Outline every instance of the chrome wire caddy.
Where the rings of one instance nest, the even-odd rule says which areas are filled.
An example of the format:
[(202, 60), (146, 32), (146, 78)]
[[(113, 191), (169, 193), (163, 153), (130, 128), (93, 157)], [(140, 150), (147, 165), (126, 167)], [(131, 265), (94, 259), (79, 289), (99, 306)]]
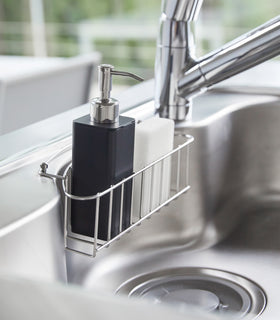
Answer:
[[(111, 186), (107, 189), (91, 196), (78, 196), (71, 194), (71, 163), (67, 168), (62, 176), (48, 173), (48, 162), (42, 162), (39, 174), (42, 176), (62, 180), (62, 188), (64, 196), (64, 244), (66, 249), (78, 253), (94, 258), (99, 251), (110, 246), (114, 242), (133, 229), (169, 203), (190, 189), (189, 180), (189, 146), (194, 140), (193, 136), (178, 133), (174, 135), (178, 146), (171, 151), (152, 163), (116, 184)], [(93, 215), (94, 232), (93, 237), (86, 236), (72, 232), (71, 227), (71, 200), (86, 201), (95, 199), (95, 211)], [(108, 227), (107, 240), (102, 240), (98, 239), (99, 218), (100, 203), (104, 197), (109, 195)], [(121, 188), (120, 197), (120, 215), (119, 232), (116, 237), (111, 237), (112, 219), (113, 212), (112, 207), (114, 195), (114, 189)], [(128, 181), (132, 181), (132, 190), (131, 205), (129, 227), (124, 230), (122, 228), (124, 192), (125, 186)]]

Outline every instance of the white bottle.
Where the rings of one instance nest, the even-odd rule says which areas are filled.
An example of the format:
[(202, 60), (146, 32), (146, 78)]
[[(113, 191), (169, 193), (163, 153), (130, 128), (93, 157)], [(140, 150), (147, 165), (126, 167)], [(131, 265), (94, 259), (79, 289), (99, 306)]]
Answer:
[[(151, 118), (136, 125), (135, 130), (134, 161), (134, 172), (138, 171), (170, 152), (173, 148), (174, 132), (174, 121), (169, 119), (159, 118)], [(133, 206), (132, 211), (133, 221), (136, 221), (150, 212), (169, 198), (170, 194), (171, 172), (171, 158), (169, 157), (144, 172), (143, 176), (139, 175), (134, 179), (133, 196)]]

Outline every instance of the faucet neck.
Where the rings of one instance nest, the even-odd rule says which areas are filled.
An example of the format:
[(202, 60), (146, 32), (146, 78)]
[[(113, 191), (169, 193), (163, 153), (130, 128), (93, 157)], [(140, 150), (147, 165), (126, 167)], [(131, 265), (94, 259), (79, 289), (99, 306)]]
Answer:
[(162, 5), (162, 13), (160, 23), (160, 30), (157, 45), (157, 49), (155, 67), (155, 106), (157, 111), (161, 117), (169, 118), (175, 120), (185, 120), (190, 111), (191, 105), (190, 101), (179, 95), (177, 87), (178, 81), (183, 75), (186, 70), (192, 68), (196, 63), (194, 56), (194, 40), (191, 23), (195, 20), (198, 15), (203, 0), (163, 0)]
[(178, 21), (194, 21), (197, 17), (199, 13), (203, 0), (183, 0), (185, 1), (179, 0), (175, 1), (167, 0), (163, 0), (162, 5), (162, 12), (166, 15), (168, 19)]
[(189, 112), (190, 104), (185, 98), (178, 95), (177, 92), (177, 83), (179, 78), (181, 78), (184, 72), (184, 68), (190, 68), (195, 64), (194, 53), (194, 46), (191, 22), (180, 21), (169, 19), (164, 12), (161, 17), (160, 27), (160, 31), (157, 43), (157, 48), (155, 68), (155, 105), (157, 111), (161, 117), (169, 118), (175, 120), (184, 120)]

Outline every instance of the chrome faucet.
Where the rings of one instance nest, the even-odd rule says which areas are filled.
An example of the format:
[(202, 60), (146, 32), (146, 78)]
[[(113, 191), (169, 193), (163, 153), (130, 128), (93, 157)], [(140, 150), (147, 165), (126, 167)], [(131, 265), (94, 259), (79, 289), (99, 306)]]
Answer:
[(197, 17), (201, 7), (203, 0), (163, 0), (162, 5), (162, 11), (155, 66), (155, 103), (156, 109), (160, 116), (176, 120), (185, 120), (191, 113), (191, 98), (196, 95), (217, 83), (224, 80), (274, 57), (280, 53), (280, 15), (253, 30), (234, 40), (217, 50), (197, 59), (194, 50), (195, 48), (191, 24)]

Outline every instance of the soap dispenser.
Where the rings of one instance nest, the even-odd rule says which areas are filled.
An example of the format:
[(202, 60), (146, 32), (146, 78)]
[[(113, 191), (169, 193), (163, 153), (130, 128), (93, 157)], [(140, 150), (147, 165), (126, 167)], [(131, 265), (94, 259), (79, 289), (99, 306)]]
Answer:
[[(72, 173), (71, 185), (73, 194), (77, 196), (87, 196), (94, 195), (105, 190), (133, 173), (134, 136), (135, 134), (135, 120), (129, 117), (119, 116), (119, 102), (109, 96), (112, 88), (112, 75), (128, 76), (138, 80), (144, 80), (133, 74), (127, 72), (117, 71), (110, 65), (104, 64), (99, 67), (99, 75), (100, 97), (90, 101), (90, 114), (82, 117), (73, 121)], [(130, 221), (131, 200), (132, 194), (132, 181), (130, 180), (124, 185), (123, 204), (121, 207), (121, 187), (116, 188), (113, 193), (111, 231), (108, 230), (109, 217), (110, 195), (108, 194), (100, 198), (99, 211), (98, 239), (103, 240), (108, 240), (120, 233), (125, 228), (129, 227)], [(96, 200), (71, 200), (71, 220), (72, 232), (91, 237), (94, 237)]]

